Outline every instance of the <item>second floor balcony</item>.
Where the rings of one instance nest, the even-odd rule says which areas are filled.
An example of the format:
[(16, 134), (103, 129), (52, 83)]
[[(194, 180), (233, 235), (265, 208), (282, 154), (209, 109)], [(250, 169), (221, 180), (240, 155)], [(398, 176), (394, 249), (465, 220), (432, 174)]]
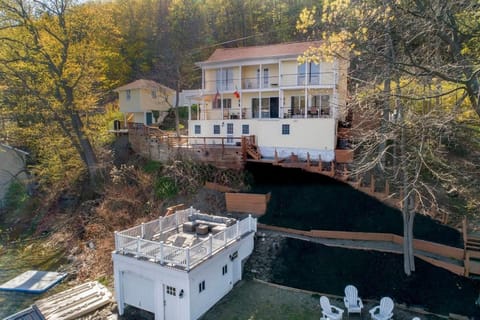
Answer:
[(204, 87), (204, 91), (207, 93), (213, 93), (217, 92), (221, 93), (228, 92), (234, 92), (239, 90), (246, 91), (271, 90), (299, 88), (333, 88), (337, 86), (337, 77), (335, 72), (320, 72), (310, 74), (300, 73), (284, 74), (280, 75), (249, 77), (236, 78), (205, 80)]

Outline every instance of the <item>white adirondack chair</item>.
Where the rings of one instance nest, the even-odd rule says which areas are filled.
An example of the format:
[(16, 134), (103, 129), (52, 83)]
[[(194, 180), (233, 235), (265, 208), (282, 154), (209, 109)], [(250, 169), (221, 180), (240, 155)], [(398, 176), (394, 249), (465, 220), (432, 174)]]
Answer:
[(363, 303), (361, 299), (361, 298), (358, 297), (358, 291), (356, 287), (352, 285), (348, 285), (345, 287), (345, 291), (344, 304), (348, 314), (353, 313), (361, 313), (363, 307)]
[(329, 299), (325, 296), (321, 296), (320, 299), (320, 305), (322, 310), (322, 314), (324, 318), (327, 318), (333, 320), (338, 320), (342, 319), (342, 317), (344, 310), (335, 306), (331, 306)]
[(373, 308), (369, 310), (370, 315), (371, 313), (371, 318), (375, 320), (387, 320), (392, 318), (393, 317), (393, 313), (394, 303), (392, 299), (388, 297), (383, 297), (380, 301), (380, 305)]

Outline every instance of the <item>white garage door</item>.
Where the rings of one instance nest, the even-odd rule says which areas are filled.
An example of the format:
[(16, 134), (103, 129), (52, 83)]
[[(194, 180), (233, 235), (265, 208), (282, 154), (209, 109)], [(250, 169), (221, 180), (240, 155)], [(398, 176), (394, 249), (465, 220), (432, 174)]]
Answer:
[(122, 286), (124, 301), (127, 304), (150, 312), (154, 312), (154, 282), (150, 279), (145, 278), (139, 275), (132, 272), (123, 271), (122, 276)]

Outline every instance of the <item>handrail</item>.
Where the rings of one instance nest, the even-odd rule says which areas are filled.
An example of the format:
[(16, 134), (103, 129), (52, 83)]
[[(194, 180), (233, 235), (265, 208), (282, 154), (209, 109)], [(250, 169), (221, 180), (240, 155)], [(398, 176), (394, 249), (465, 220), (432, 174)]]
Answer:
[[(115, 249), (117, 253), (130, 254), (137, 258), (144, 258), (174, 267), (181, 267), (188, 271), (205, 259), (223, 249), (239, 239), (244, 235), (252, 232), (256, 232), (257, 224), (257, 219), (250, 215), (222, 231), (210, 236), (204, 240), (193, 246), (184, 248), (162, 242), (141, 238), (145, 236), (145, 229), (150, 229), (152, 225), (159, 225), (159, 232), (163, 232), (161, 225), (167, 218), (171, 218), (165, 225), (169, 230), (176, 227), (171, 225), (174, 220), (177, 224), (176, 228), (181, 225), (186, 217), (193, 212), (200, 212), (197, 210), (190, 208), (176, 213), (168, 217), (157, 219), (135, 227), (119, 232), (115, 231)], [(173, 217), (179, 212), (179, 216), (172, 218)]]

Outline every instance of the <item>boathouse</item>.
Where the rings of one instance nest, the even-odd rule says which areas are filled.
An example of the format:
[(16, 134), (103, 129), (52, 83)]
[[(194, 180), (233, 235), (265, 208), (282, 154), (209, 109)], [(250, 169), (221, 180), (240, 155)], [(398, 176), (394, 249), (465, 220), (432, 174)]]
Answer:
[(256, 219), (250, 216), (242, 220), (205, 214), (193, 208), (190, 208), (120, 232), (115, 232), (115, 250), (112, 254), (114, 269), (115, 293), (120, 315), (124, 314), (124, 308), (128, 305), (154, 313), (156, 320), (171, 319), (184, 320), (197, 319), (201, 316), (233, 288), (234, 284), (242, 279), (242, 268), (246, 259), (253, 252), (254, 241), (253, 237), (256, 230)]

